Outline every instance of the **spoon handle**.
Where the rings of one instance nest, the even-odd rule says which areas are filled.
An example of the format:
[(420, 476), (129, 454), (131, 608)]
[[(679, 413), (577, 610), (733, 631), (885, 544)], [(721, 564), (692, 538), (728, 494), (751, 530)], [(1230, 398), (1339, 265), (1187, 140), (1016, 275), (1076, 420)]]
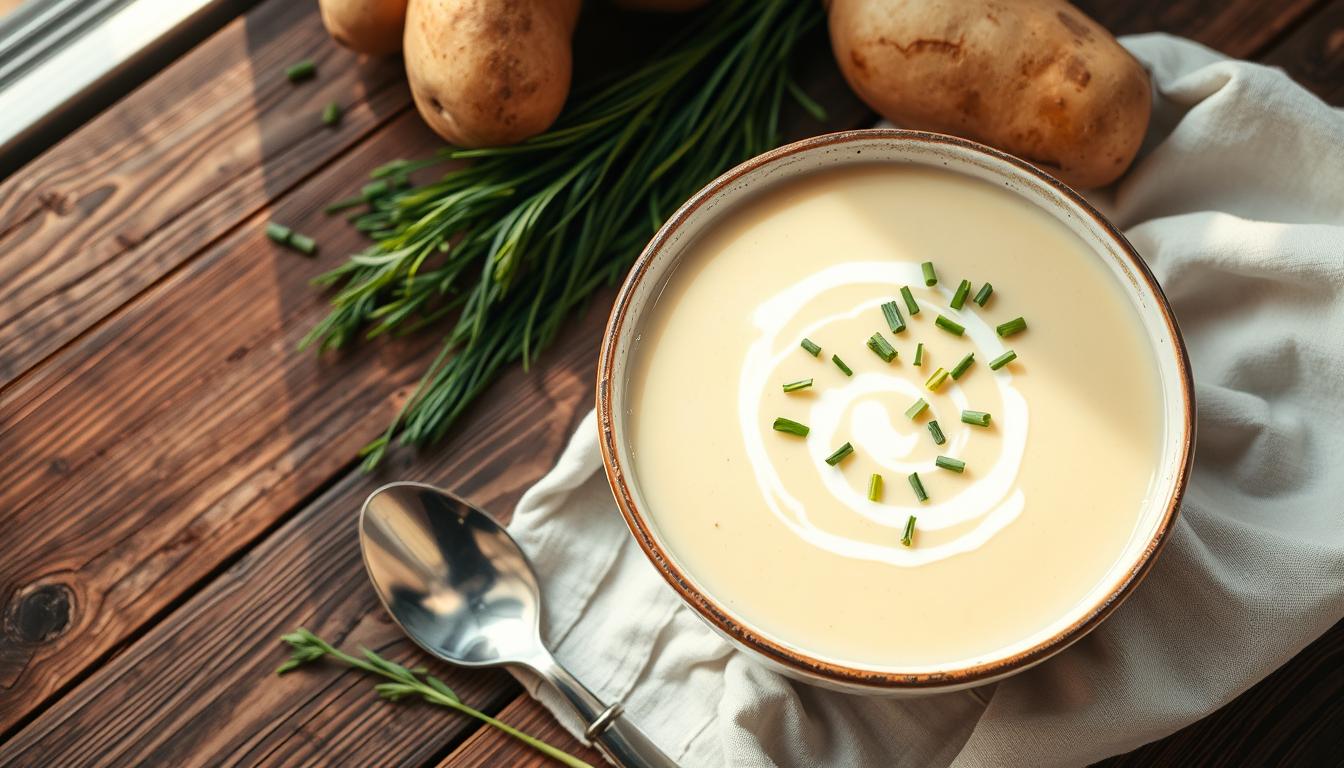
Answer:
[(620, 704), (607, 706), (597, 696), (552, 658), (546, 658), (542, 663), (528, 664), (568, 699), (583, 722), (589, 724), (585, 735), (607, 758), (621, 768), (677, 768), (677, 764), (670, 758), (632, 722), (621, 714)]

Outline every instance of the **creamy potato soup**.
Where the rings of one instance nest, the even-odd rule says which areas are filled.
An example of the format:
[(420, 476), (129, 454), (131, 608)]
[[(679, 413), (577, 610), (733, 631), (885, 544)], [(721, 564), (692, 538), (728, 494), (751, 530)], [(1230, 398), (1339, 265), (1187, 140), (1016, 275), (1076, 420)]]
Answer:
[(1163, 408), (1156, 360), (1138, 317), (1114, 275), (1063, 225), (1003, 188), (951, 172), (887, 163), (823, 171), (775, 184), (729, 209), (691, 244), (639, 328), (628, 385), (629, 448), (645, 512), (672, 556), (706, 593), (760, 633), (821, 658), (860, 665), (909, 669), (975, 661), (1047, 627), (1076, 607), (1114, 565), (1136, 530), (1162, 455)]

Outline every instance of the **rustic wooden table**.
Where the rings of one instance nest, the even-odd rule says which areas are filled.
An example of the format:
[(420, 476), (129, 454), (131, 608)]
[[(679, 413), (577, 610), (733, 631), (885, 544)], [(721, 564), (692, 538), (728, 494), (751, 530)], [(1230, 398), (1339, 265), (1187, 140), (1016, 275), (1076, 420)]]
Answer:
[[(322, 665), (278, 680), (271, 673), (286, 654), (277, 636), (301, 624), (344, 646), (365, 645), (396, 658), (425, 660), (388, 621), (367, 584), (357, 551), (353, 514), (366, 493), (386, 477), (428, 480), (456, 490), (505, 519), (523, 491), (549, 468), (578, 419), (591, 407), (596, 343), (611, 293), (601, 293), (529, 375), (514, 370), (473, 407), (445, 444), (421, 454), (396, 452), (377, 478), (358, 472), (355, 452), (383, 428), (436, 348), (430, 335), (365, 346), (324, 360), (295, 346), (325, 311), (325, 298), (307, 282), (360, 246), (359, 236), (320, 207), (358, 187), (369, 169), (392, 158), (425, 155), (439, 146), (412, 109), (399, 62), (361, 61), (328, 41), (312, 2), (265, 1), (229, 23), (0, 184), (0, 765), (534, 765), (542, 759), (476, 722), (422, 705), (381, 703), (363, 676)], [(1344, 628), (1342, 623), (1269, 678), (1205, 720), (1108, 764), (1315, 765), (1344, 761)], [(1118, 33), (1158, 30), (1189, 36), (1231, 55), (1278, 65), (1330, 102), (1344, 102), (1344, 0), (1144, 0), (1115, 4), (1089, 0), (1082, 5)], [(429, 664), (470, 703), (595, 761), (503, 672), (471, 672)], [(807, 80), (832, 108), (827, 125), (791, 118), (793, 136), (864, 124), (872, 117), (842, 88), (820, 37)], [(317, 236), (322, 252), (311, 260), (274, 247), (261, 231), (271, 217)], [(297, 88), (281, 76), (285, 65), (305, 56), (317, 60), (321, 77)], [(321, 130), (314, 117), (333, 98), (350, 105), (339, 130)], [(580, 39), (581, 60), (604, 40)]]

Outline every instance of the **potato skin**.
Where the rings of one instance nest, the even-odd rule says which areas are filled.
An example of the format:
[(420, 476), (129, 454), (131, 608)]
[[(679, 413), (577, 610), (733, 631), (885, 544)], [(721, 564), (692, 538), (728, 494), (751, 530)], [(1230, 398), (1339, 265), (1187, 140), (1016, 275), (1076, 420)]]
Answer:
[(572, 62), (571, 39), (581, 0), (409, 0), (403, 49), (409, 83), (417, 109), (433, 130), (449, 142), (462, 148), (511, 145), (547, 130), (559, 114), (569, 93)]
[(836, 59), (851, 87), (869, 105), (898, 126), (949, 133), (969, 138), (1017, 155), (1079, 188), (1107, 185), (1124, 173), (1137, 153), (1150, 118), (1151, 96), (1147, 72), (1105, 29), (1062, 0), (831, 0), (829, 11), (830, 34)]
[(401, 48), (408, 0), (318, 0), (323, 23), (331, 37), (340, 44), (357, 52), (377, 56), (396, 54)]

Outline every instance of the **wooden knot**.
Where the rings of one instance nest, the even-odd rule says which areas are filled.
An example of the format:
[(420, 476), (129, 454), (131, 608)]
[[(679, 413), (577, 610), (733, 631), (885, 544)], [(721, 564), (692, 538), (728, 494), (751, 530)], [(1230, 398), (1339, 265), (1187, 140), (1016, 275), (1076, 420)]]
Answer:
[(29, 645), (44, 643), (62, 635), (71, 623), (71, 610), (74, 600), (73, 592), (64, 584), (49, 583), (26, 586), (17, 592), (6, 607), (3, 624), (3, 635), (8, 642)]

